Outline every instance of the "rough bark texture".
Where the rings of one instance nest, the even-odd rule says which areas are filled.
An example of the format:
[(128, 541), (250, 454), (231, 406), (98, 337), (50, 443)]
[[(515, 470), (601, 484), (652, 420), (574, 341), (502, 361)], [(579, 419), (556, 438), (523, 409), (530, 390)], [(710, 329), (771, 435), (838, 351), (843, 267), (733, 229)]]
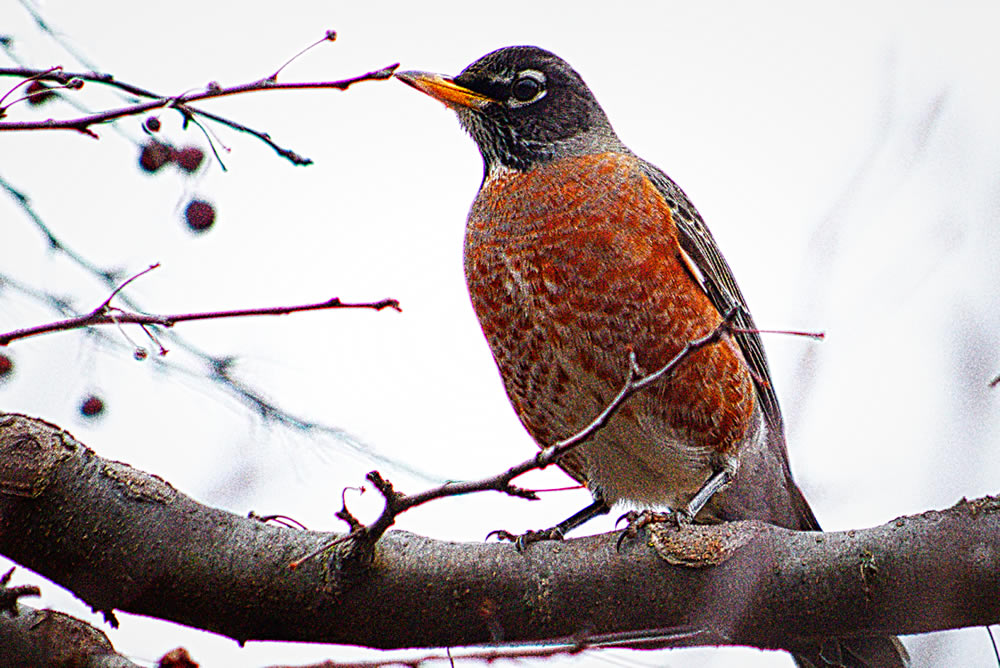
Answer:
[(32, 668), (44, 666), (68, 666), (76, 668), (138, 668), (137, 664), (116, 653), (106, 635), (101, 631), (88, 624), (63, 613), (51, 610), (38, 610), (18, 604), (16, 616), (0, 613), (0, 665), (10, 668)]
[(819, 638), (914, 633), (1000, 622), (1000, 499), (990, 498), (960, 503), (949, 510), (902, 518), (872, 529), (833, 533), (794, 532), (751, 521), (679, 530), (656, 524), (616, 547), (617, 534), (533, 544), (522, 554), (508, 544), (449, 543), (400, 532), (386, 533), (370, 555), (344, 544), (292, 571), (287, 565), (333, 536), (273, 526), (198, 504), (157, 477), (102, 458), (54, 425), (20, 415), (0, 415), (0, 553), (68, 588), (99, 611), (118, 610), (152, 616), (246, 640), (301, 640), (392, 648), (466, 645), (496, 641), (516, 642), (653, 629), (695, 628), (703, 633), (665, 644), (733, 644), (792, 649)]

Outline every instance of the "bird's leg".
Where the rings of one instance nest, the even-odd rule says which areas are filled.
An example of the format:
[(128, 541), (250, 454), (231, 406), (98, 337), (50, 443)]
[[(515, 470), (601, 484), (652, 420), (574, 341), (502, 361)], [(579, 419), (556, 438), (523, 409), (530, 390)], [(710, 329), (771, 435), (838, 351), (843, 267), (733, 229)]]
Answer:
[(722, 468), (715, 471), (711, 477), (706, 481), (687, 505), (683, 511), (687, 521), (692, 521), (718, 491), (728, 484), (732, 479), (732, 471), (728, 468)]
[(656, 523), (673, 522), (676, 526), (680, 527), (693, 521), (698, 514), (717, 492), (727, 485), (732, 479), (732, 470), (728, 468), (720, 468), (709, 477), (683, 509), (673, 510), (667, 513), (656, 512), (647, 509), (640, 512), (630, 511), (619, 518), (618, 523), (624, 520), (628, 523), (620, 536), (617, 544), (619, 549), (625, 537), (634, 538), (639, 530), (649, 524)]
[(558, 524), (549, 531), (557, 531), (560, 538), (570, 531), (599, 516), (610, 512), (610, 507), (601, 497), (595, 497), (595, 500), (589, 505)]
[(540, 530), (532, 530), (520, 535), (516, 535), (503, 530), (496, 530), (487, 535), (487, 539), (492, 536), (496, 536), (500, 540), (506, 540), (514, 543), (519, 552), (531, 543), (546, 540), (562, 540), (565, 534), (598, 516), (606, 514), (610, 511), (610, 506), (599, 496), (595, 495), (595, 501), (558, 524), (548, 529)]

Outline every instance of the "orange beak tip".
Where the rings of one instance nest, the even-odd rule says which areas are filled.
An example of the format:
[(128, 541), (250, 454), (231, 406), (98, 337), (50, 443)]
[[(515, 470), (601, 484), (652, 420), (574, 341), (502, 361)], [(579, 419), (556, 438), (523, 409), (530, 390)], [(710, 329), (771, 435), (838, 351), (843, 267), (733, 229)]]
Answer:
[(438, 74), (416, 71), (397, 72), (394, 76), (406, 84), (426, 94), (453, 109), (466, 108), (475, 110), (482, 109), (487, 103), (491, 101), (488, 97), (457, 84), (452, 78)]

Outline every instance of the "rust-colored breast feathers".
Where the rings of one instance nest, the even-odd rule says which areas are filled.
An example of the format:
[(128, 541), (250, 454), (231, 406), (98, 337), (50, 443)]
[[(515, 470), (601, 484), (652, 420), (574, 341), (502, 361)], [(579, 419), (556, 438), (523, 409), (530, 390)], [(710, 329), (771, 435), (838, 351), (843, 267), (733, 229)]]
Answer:
[[(469, 214), (464, 265), (471, 298), (516, 412), (534, 438), (545, 446), (584, 427), (620, 388), (626, 376), (629, 350), (634, 351), (641, 369), (648, 373), (662, 366), (690, 340), (702, 336), (719, 323), (720, 316), (680, 258), (676, 231), (668, 204), (638, 167), (637, 158), (619, 153), (565, 159), (524, 172), (499, 172), (485, 182)], [(735, 448), (748, 431), (755, 408), (752, 381), (735, 344), (725, 341), (692, 354), (670, 379), (633, 397), (608, 429), (581, 453), (592, 469), (602, 447), (626, 451), (655, 468), (681, 466), (704, 473), (714, 455)]]

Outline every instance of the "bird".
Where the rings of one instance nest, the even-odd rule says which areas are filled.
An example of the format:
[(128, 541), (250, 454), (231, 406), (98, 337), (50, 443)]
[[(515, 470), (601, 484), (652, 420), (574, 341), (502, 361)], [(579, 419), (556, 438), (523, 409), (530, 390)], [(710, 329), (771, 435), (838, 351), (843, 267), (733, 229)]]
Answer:
[[(680, 187), (658, 168), (623, 145), (598, 101), (577, 71), (557, 55), (535, 46), (513, 46), (491, 51), (454, 76), (418, 71), (398, 72), (396, 78), (452, 108), (478, 148), (484, 163), (483, 178), (467, 218), (464, 243), (464, 271), (470, 298), (510, 401), (523, 426), (542, 449), (583, 430), (610, 403), (636, 369), (647, 375), (663, 367), (691, 342), (729, 323), (718, 340), (685, 356), (672, 372), (628, 398), (604, 426), (557, 462), (561, 469), (589, 489), (594, 502), (555, 527), (525, 535), (529, 540), (556, 539), (621, 502), (642, 508), (669, 507), (681, 520), (705, 523), (752, 519), (799, 531), (819, 531), (819, 523), (792, 476), (786, 446), (784, 421), (760, 336), (739, 286), (703, 218)], [(845, 640), (830, 651), (795, 654), (800, 665), (907, 666), (905, 650), (895, 637)]]

